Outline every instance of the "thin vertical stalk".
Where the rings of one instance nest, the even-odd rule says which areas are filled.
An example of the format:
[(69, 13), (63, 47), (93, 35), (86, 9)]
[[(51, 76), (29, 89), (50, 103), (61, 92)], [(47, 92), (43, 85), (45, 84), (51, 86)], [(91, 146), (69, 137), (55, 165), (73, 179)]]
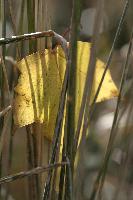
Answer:
[[(51, 28), (49, 24), (49, 18), (47, 4), (49, 3), (45, 0), (38, 0), (40, 1), (36, 2), (36, 6), (35, 15), (36, 22), (35, 23), (36, 31), (39, 31), (50, 30)], [(39, 50), (43, 50), (45, 46), (45, 41), (47, 41), (47, 39), (45, 38), (41, 39), (43, 38), (41, 38), (37, 40), (37, 49)]]
[[(96, 59), (97, 53), (98, 43), (100, 31), (101, 26), (103, 19), (104, 4), (104, 0), (99, 0), (97, 3), (97, 14), (96, 14), (94, 27), (92, 40), (92, 44), (90, 56), (90, 60), (88, 68), (89, 72), (88, 77), (88, 90), (86, 92), (86, 101), (85, 110), (83, 126), (82, 137), (82, 139), (85, 139), (86, 132), (88, 123), (88, 119), (89, 113), (90, 103), (92, 92), (93, 87), (95, 87), (95, 83), (94, 82), (95, 78)], [(94, 83), (94, 85), (92, 84)]]
[[(29, 149), (29, 150), (31, 154), (28, 154), (32, 156), (31, 158), (34, 158), (34, 162), (32, 164), (33, 166), (37, 166), (39, 164), (40, 156), (40, 152), (42, 148), (42, 144), (40, 140), (41, 140), (41, 134), (40, 132), (36, 133), (33, 124), (32, 127), (34, 130), (34, 132), (31, 136), (30, 134), (32, 133), (29, 133), (30, 136), (28, 137), (32, 137), (31, 138), (30, 142), (31, 141), (33, 148)], [(36, 18), (35, 13), (35, 0), (28, 0), (27, 3), (27, 10), (28, 28), (28, 32), (31, 33), (35, 32), (35, 22)], [(34, 178), (34, 184), (32, 184), (32, 180), (29, 179), (29, 193), (30, 193), (32, 189), (35, 192), (32, 194), (32, 198), (33, 200), (40, 199), (40, 180), (39, 175), (36, 175)], [(35, 41), (29, 41), (29, 53), (32, 53), (36, 51), (37, 49), (36, 45), (37, 43), (36, 39)], [(40, 131), (39, 128), (38, 131)], [(27, 147), (30, 148), (30, 147), (31, 146)], [(35, 109), (36, 111), (36, 108)]]
[[(11, 112), (10, 112), (4, 117), (4, 121), (3, 132), (0, 139), (1, 139), (1, 144), (3, 148), (1, 148), (2, 158), (2, 175), (7, 175), (9, 173), (10, 167), (10, 151), (11, 135)], [(9, 189), (9, 185), (7, 184), (6, 183), (4, 187), (6, 191), (6, 192), (5, 198), (3, 199), (7, 200), (8, 199)]]
[[(21, 4), (21, 8), (19, 18), (19, 23), (17, 31), (18, 31), (18, 34), (23, 34), (24, 24), (24, 19), (25, 11), (25, 7), (26, 1), (24, 0), (22, 0)], [(19, 44), (21, 45), (17, 45), (20, 47), (20, 52), (22, 57), (24, 55), (25, 47), (25, 42), (23, 41)]]
[[(106, 73), (108, 68), (110, 65), (110, 64), (113, 54), (115, 46), (121, 31), (121, 28), (123, 24), (126, 14), (129, 3), (129, 0), (127, 0), (124, 6), (118, 27), (116, 33), (111, 49), (106, 65), (103, 75), (101, 79), (101, 81), (96, 92), (96, 94), (93, 101), (92, 106), (92, 107), (89, 118), (91, 118), (92, 114), (94, 110), (94, 106), (100, 90)], [(78, 140), (81, 128), (83, 118), (84, 114), (84, 110), (86, 102), (87, 93), (88, 87), (90, 83), (89, 73), (89, 69), (88, 68), (87, 76), (88, 78), (86, 79), (84, 91), (82, 101), (79, 115), (78, 124), (76, 132), (75, 142), (74, 153), (75, 154), (78, 142)], [(88, 126), (88, 122), (86, 122), (86, 127)]]
[[(28, 155), (27, 153), (28, 159), (28, 169), (32, 169), (32, 168), (36, 167), (36, 158), (35, 158), (36, 156), (34, 140), (33, 133), (32, 133), (30, 128), (32, 127), (28, 126), (26, 130), (27, 130), (27, 145)], [(29, 199), (31, 200), (35, 200), (39, 199), (38, 181), (38, 175), (34, 175), (33, 177), (29, 177), (28, 181), (29, 187)]]
[[(7, 0), (8, 5), (9, 9), (9, 13), (12, 25), (14, 34), (17, 35), (17, 28), (15, 22), (14, 16), (13, 9), (12, 1), (11, 0)], [(20, 57), (21, 54), (20, 53), (19, 45), (17, 43), (16, 45), (17, 55)]]
[(71, 176), (72, 180), (71, 180), (73, 183), (73, 174), (74, 166), (73, 153), (73, 149), (75, 130), (75, 112), (76, 92), (76, 76), (77, 56), (77, 47), (78, 33), (78, 29), (80, 21), (81, 11), (81, 1), (79, 0), (73, 0), (73, 5), (71, 23), (70, 41), (69, 60), (70, 60), (68, 68), (69, 68), (68, 85), (68, 91), (67, 96), (68, 94), (67, 101), (67, 139), (66, 150), (66, 154), (70, 162), (70, 168), (66, 167), (66, 184), (65, 195), (65, 199), (71, 199), (72, 193), (71, 195), (71, 191), (69, 191), (70, 187), (69, 188), (70, 182), (70, 176), (69, 178), (70, 170), (71, 168)]
[[(27, 11), (28, 25), (28, 32), (30, 33), (35, 32), (35, 0), (28, 0), (27, 3)], [(36, 41), (29, 41), (29, 53), (32, 53), (36, 51)]]
[[(59, 106), (59, 110), (57, 116), (56, 123), (55, 127), (53, 140), (52, 143), (52, 151), (49, 163), (50, 164), (54, 163), (55, 161), (57, 151), (59, 142), (59, 138), (61, 133), (61, 129), (63, 117), (65, 104), (66, 95), (68, 80), (68, 66), (67, 64), (66, 69), (63, 85), (61, 95)], [(45, 184), (44, 191), (42, 199), (45, 200), (47, 200), (49, 198), (49, 194), (51, 182), (52, 176), (52, 171), (49, 171), (48, 178)]]
[(120, 105), (122, 94), (123, 87), (125, 80), (126, 75), (129, 67), (129, 63), (132, 49), (133, 42), (132, 44), (133, 34), (133, 27), (132, 30), (130, 41), (129, 47), (128, 49), (126, 61), (124, 66), (122, 76), (120, 85), (119, 94), (117, 102), (117, 104), (114, 117), (112, 126), (110, 134), (109, 142), (108, 143), (106, 152), (104, 160), (102, 166), (98, 175), (96, 181), (94, 185), (94, 189), (91, 196), (90, 200), (94, 200), (96, 196), (98, 189), (100, 195), (103, 187), (103, 186), (109, 161), (111, 153), (112, 153), (113, 144), (117, 134), (115, 130), (118, 116), (119, 112)]
[[(59, 189), (58, 200), (63, 199), (64, 189), (65, 178), (66, 168), (67, 167), (63, 166), (61, 168), (60, 176)], [(64, 148), (62, 151), (62, 161), (63, 163), (66, 159), (64, 155)]]
[[(2, 150), (1, 151), (0, 158), (1, 156), (2, 154), (2, 164), (4, 167), (2, 169), (3, 174), (8, 174), (8, 173), (10, 166), (10, 151), (11, 135), (11, 123), (12, 117), (10, 112), (10, 116), (8, 112), (8, 122), (6, 127), (5, 134), (2, 134), (0, 139), (1, 139), (1, 147), (4, 147), (0, 149)], [(8, 102), (9, 100), (8, 104), (12, 104), (10, 92), (9, 87), (7, 72), (3, 57), (0, 53), (2, 67), (3, 71), (3, 75), (4, 81), (5, 89), (7, 92)], [(9, 198), (8, 197), (8, 186), (6, 186), (6, 189), (7, 191), (5, 199)], [(6, 123), (4, 119), (4, 123), (3, 127), (5, 127), (5, 123)], [(3, 140), (2, 139), (3, 137)], [(3, 141), (3, 144), (2, 142)]]
[(104, 0), (100, 0), (98, 1), (97, 2), (96, 13), (94, 26), (93, 31), (92, 44), (90, 54), (90, 58), (88, 66), (86, 79), (83, 96), (81, 106), (80, 114), (79, 116), (77, 129), (75, 138), (75, 142), (73, 150), (74, 158), (75, 158), (77, 150), (79, 140), (79, 136), (81, 127), (81, 125), (84, 117), (83, 129), (82, 132), (82, 136), (80, 144), (79, 161), (79, 168), (78, 170), (81, 177), (77, 177), (77, 179), (81, 178), (80, 179), (78, 187), (80, 189), (77, 189), (78, 194), (76, 194), (76, 199), (79, 194), (82, 186), (84, 174), (84, 169), (83, 171), (84, 166), (82, 165), (83, 161), (83, 156), (85, 144), (86, 134), (86, 125), (85, 121), (89, 114), (88, 111), (88, 104), (90, 104), (91, 94), (92, 96), (92, 91), (93, 87), (96, 87), (93, 85), (94, 81), (94, 77), (96, 65), (96, 59), (98, 44), (100, 29), (102, 22), (103, 18)]
[[(46, 30), (47, 18), (45, 16), (47, 12), (46, 7), (46, 1), (44, 0), (37, 0), (39, 1), (35, 1), (35, 29), (38, 33), (38, 31), (42, 31)], [(38, 163), (36, 164), (40, 165), (44, 164), (44, 159), (46, 162), (46, 159), (42, 157), (46, 157), (46, 153), (44, 156), (43, 148), (45, 144), (45, 148), (49, 148), (50, 144), (48, 142), (47, 145), (45, 140), (47, 140), (44, 136), (42, 132), (43, 130), (41, 125), (35, 124), (34, 127), (34, 131), (35, 137), (37, 144), (37, 155)], [(37, 45), (37, 50), (40, 51), (44, 50), (45, 46), (45, 38), (39, 38), (36, 43)], [(43, 188), (43, 184), (42, 184), (44, 179), (46, 179), (44, 175), (38, 175), (39, 182), (38, 180), (40, 190), (42, 193)]]
[(7, 72), (5, 64), (4, 59), (0, 51), (1, 62), (3, 73), (3, 77), (5, 84), (5, 88), (7, 92), (8, 100), (9, 102), (7, 103), (12, 104), (11, 99), (9, 86)]
[[(35, 152), (35, 166), (41, 166), (43, 164), (42, 161), (43, 151), (42, 153), (43, 147), (43, 137), (44, 137), (42, 132), (43, 128), (42, 130), (42, 125), (40, 124), (34, 124), (33, 126), (32, 124), (33, 132), (33, 136)], [(41, 192), (42, 186), (41, 188), (42, 180), (42, 175), (37, 174), (39, 175), (37, 175), (37, 181), (38, 193), (40, 196)]]
[[(2, 37), (4, 37), (5, 39), (6, 35), (6, 0), (1, 0), (1, 13), (2, 29)], [(3, 72), (2, 65), (0, 65), (0, 93), (1, 97), (0, 104), (0, 108), (3, 108), (5, 103), (4, 101), (5, 97), (4, 86), (4, 76)], [(0, 119), (0, 135), (2, 138), (3, 132), (3, 130), (5, 126), (4, 125), (4, 120), (2, 119)], [(2, 51), (3, 59), (5, 59), (5, 55), (6, 47), (4, 44), (2, 47)], [(2, 173), (2, 155), (0, 155), (0, 177)], [(0, 190), (1, 192), (1, 188), (0, 186)]]
[[(60, 98), (59, 107), (57, 115), (55, 127), (53, 139), (52, 144), (52, 149), (49, 164), (51, 164), (55, 162), (56, 155), (58, 147), (60, 135), (61, 133), (61, 129), (63, 120), (65, 104), (66, 100), (66, 95), (68, 83), (68, 54), (67, 43), (65, 39), (63, 38), (61, 39), (63, 39), (62, 43), (62, 47), (64, 50), (66, 58), (67, 63), (66, 64), (66, 69), (64, 77), (64, 81), (63, 81), (61, 94)], [(48, 176), (48, 177), (45, 184), (44, 189), (43, 195), (42, 198), (43, 200), (47, 200), (49, 197), (50, 188), (52, 176), (52, 172), (50, 170)]]
[[(99, 37), (99, 33), (103, 17), (103, 14), (104, 0), (99, 0), (101, 1), (97, 1), (97, 12), (95, 18), (94, 30), (93, 31), (92, 43), (90, 55), (90, 60), (88, 66), (87, 74), (85, 84), (83, 96), (81, 105), (80, 110), (79, 116), (77, 129), (76, 132), (74, 148), (73, 152), (75, 157), (76, 152), (79, 139), (79, 136), (83, 119), (84, 113), (85, 108), (87, 107), (86, 102), (90, 102), (91, 95), (92, 91), (94, 76), (96, 64), (96, 61), (97, 45)], [(87, 112), (86, 115), (88, 115)]]
[[(64, 194), (65, 190), (64, 192), (65, 186), (64, 188), (65, 183), (66, 169), (67, 168), (62, 166), (61, 169), (60, 176), (59, 189), (58, 200), (63, 199), (64, 199)], [(66, 161), (66, 127), (65, 126), (63, 127), (64, 129), (63, 143), (62, 154), (62, 162)], [(65, 115), (65, 119), (66, 121), (66, 117)], [(67, 125), (66, 122), (65, 125)]]
[[(132, 145), (132, 138), (129, 137), (129, 138), (125, 140), (125, 137), (128, 137), (124, 135), (126, 134), (124, 133), (127, 133), (127, 125), (122, 132), (123, 132), (121, 140), (122, 144), (124, 140), (124, 144), (125, 148), (122, 150), (124, 151), (126, 156), (123, 157), (122, 161), (118, 175), (118, 179), (116, 185), (117, 183), (117, 188), (115, 192), (112, 200), (118, 199), (119, 194), (122, 189), (124, 185), (124, 182), (126, 178), (127, 172), (129, 172), (129, 165), (128, 165), (130, 161), (130, 157), (132, 149), (131, 147)], [(133, 104), (131, 99), (132, 97), (130, 99), (131, 103), (130, 101), (128, 116), (125, 122), (126, 125), (130, 119), (131, 115), (132, 117), (133, 108)], [(131, 89), (133, 86), (133, 81), (132, 83), (132, 87), (131, 85), (130, 91), (133, 89)], [(120, 122), (117, 122), (117, 126), (116, 128), (118, 127), (118, 123)], [(115, 131), (117, 131), (116, 129)], [(125, 109), (124, 110), (125, 112)]]
[[(55, 199), (56, 187), (58, 183), (58, 179), (57, 178), (59, 177), (57, 177), (59, 173), (58, 169), (55, 169), (53, 172), (53, 178), (52, 182), (51, 186), (52, 184), (51, 190), (50, 199), (54, 199), (53, 200)], [(60, 133), (59, 139), (57, 152), (56, 153), (55, 162), (59, 162), (60, 158), (60, 153), (61, 141), (61, 137), (62, 137)], [(62, 128), (63, 128), (61, 124), (61, 130), (62, 132)]]
[[(6, 36), (6, 0), (2, 0), (1, 10), (2, 14), (2, 37), (5, 38)], [(2, 47), (3, 58), (5, 59), (5, 55), (6, 47), (4, 44)]]
[[(2, 37), (5, 38), (6, 36), (6, 16), (5, 12), (6, 6), (6, 2), (5, 0), (1, 0), (1, 10), (2, 26)], [(0, 65), (0, 84), (1, 92), (0, 90), (1, 94), (1, 98), (0, 105), (1, 103), (0, 107), (3, 107), (4, 105), (4, 79), (2, 65)], [(2, 47), (2, 51), (3, 59), (5, 59), (5, 55), (6, 47), (4, 44)], [(1, 120), (0, 126), (2, 126), (2, 122)]]
[(9, 125), (9, 122), (10, 116), (8, 112), (6, 116), (5, 115), (4, 125), (2, 131), (2, 133), (0, 139), (0, 157), (1, 157), (3, 150), (4, 145), (6, 140), (6, 136), (7, 132), (6, 132)]
[(98, 87), (94, 98), (92, 103), (92, 107), (90, 115), (90, 119), (92, 116), (95, 108), (95, 104), (97, 99), (102, 86), (102, 84), (104, 80), (104, 78), (109, 67), (113, 56), (114, 49), (118, 40), (119, 36), (121, 32), (121, 29), (123, 25), (125, 19), (129, 4), (129, 0), (127, 0), (124, 5), (124, 6), (121, 17), (120, 18), (120, 19), (116, 33), (114, 39), (109, 55), (106, 63), (105, 69), (100, 82)]

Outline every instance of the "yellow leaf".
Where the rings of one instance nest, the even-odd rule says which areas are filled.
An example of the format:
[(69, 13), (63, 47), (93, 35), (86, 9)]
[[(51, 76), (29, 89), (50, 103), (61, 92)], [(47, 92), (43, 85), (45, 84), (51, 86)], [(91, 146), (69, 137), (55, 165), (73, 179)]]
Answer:
[[(36, 122), (43, 123), (44, 135), (49, 139), (51, 139), (54, 131), (57, 114), (58, 110), (59, 102), (64, 75), (66, 66), (66, 62), (63, 50), (62, 50), (60, 45), (54, 53), (49, 50), (45, 50), (44, 52), (38, 52), (34, 54), (30, 55), (18, 62), (18, 68), (21, 74), (20, 75), (17, 86), (15, 88), (14, 113), (14, 118), (15, 124), (20, 127)], [(77, 77), (76, 100), (76, 123), (78, 116), (83, 93), (89, 59), (90, 48), (90, 44), (86, 42), (78, 42), (77, 55)], [(100, 101), (112, 98), (112, 97), (117, 96), (118, 90), (113, 82), (109, 71), (107, 71), (99, 96), (97, 101)], [(94, 90), (92, 95), (92, 99), (93, 98), (102, 76), (104, 69), (104, 63), (99, 60), (97, 60), (95, 76)]]

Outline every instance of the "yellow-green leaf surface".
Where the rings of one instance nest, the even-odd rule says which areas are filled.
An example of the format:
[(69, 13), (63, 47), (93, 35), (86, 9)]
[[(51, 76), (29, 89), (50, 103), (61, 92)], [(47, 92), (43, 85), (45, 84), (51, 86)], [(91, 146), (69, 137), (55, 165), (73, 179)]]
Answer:
[[(64, 75), (66, 66), (66, 62), (64, 53), (61, 47), (57, 47), (56, 51), (46, 50), (43, 52), (38, 52), (34, 54), (30, 55), (18, 62), (18, 68), (20, 72), (20, 75), (17, 86), (15, 88), (14, 113), (14, 118), (15, 124), (20, 127), (36, 122), (43, 123), (44, 135), (49, 139), (51, 139), (54, 131), (57, 114), (58, 110), (59, 102)], [(76, 104), (76, 124), (78, 116), (85, 82), (87, 69), (89, 60), (90, 48), (90, 44), (86, 42), (78, 42), (77, 55), (77, 67), (76, 65), (77, 73)], [(116, 87), (112, 80), (109, 70), (107, 72), (97, 101), (107, 100), (117, 95), (118, 92)], [(104, 63), (99, 60), (97, 60), (95, 76), (94, 89), (92, 93), (92, 98), (93, 98), (102, 76), (104, 69)]]

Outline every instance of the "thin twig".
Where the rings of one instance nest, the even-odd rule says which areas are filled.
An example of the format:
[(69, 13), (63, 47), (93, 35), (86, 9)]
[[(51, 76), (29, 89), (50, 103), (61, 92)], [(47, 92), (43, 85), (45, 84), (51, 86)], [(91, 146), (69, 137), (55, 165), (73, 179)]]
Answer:
[(16, 180), (19, 179), (30, 176), (37, 174), (46, 172), (50, 170), (52, 170), (56, 168), (61, 167), (63, 165), (68, 165), (68, 162), (63, 162), (61, 163), (56, 163), (51, 165), (45, 166), (40, 166), (27, 171), (24, 171), (11, 175), (1, 178), (0, 179), (0, 185), (3, 184), (11, 182)]
[(1, 38), (0, 41), (0, 46), (3, 45), (9, 44), (10, 43), (22, 41), (27, 40), (35, 39), (43, 37), (54, 37), (56, 35), (57, 37), (58, 33), (57, 35), (54, 31), (51, 30), (46, 31), (32, 33), (28, 33), (23, 35), (13, 36), (9, 38)]
[(28, 33), (23, 35), (13, 36), (10, 38), (0, 38), (0, 46), (3, 45), (9, 44), (10, 43), (22, 41), (26, 40), (30, 40), (39, 38), (44, 37), (54, 37), (56, 41), (60, 44), (63, 49), (65, 53), (66, 58), (68, 59), (67, 41), (60, 35), (55, 32), (51, 30), (46, 31), (32, 33)]
[(38, 32), (26, 34), (17, 36), (13, 36), (10, 38), (1, 38), (0, 41), (0, 46), (3, 45), (9, 44), (10, 43), (22, 41), (27, 40), (35, 39), (43, 37), (50, 37), (54, 36), (54, 32), (50, 30), (48, 31)]
[[(17, 63), (15, 59), (14, 61), (14, 58), (10, 56), (5, 56), (5, 60), (10, 62), (12, 65), (17, 66)], [(0, 65), (2, 61), (2, 60), (0, 57)]]
[(8, 111), (12, 109), (12, 106), (10, 105), (8, 106), (0, 112), (0, 118), (4, 116), (6, 114), (8, 113), (6, 112), (10, 112)]

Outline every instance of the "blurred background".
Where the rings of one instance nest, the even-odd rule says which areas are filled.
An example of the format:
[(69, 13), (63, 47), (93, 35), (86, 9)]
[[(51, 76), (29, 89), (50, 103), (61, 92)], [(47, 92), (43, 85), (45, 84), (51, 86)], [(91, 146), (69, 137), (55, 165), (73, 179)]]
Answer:
[[(133, 86), (133, 60), (131, 56), (130, 64), (123, 90), (118, 119), (116, 129), (115, 127), (116, 139), (112, 146), (112, 154), (110, 159), (102, 192), (102, 200), (129, 200), (133, 199), (133, 157), (132, 153), (133, 147), (133, 107), (132, 102), (133, 94), (132, 90)], [(0, 26), (0, 37), (9, 37), (26, 33), (31, 32), (47, 30), (51, 29), (63, 36), (69, 41), (70, 26), (72, 10), (72, 0), (40, 0), (36, 1), (30, 0), (0, 0), (1, 9)], [(89, 131), (89, 135), (86, 141), (82, 158), (78, 158), (82, 161), (78, 168), (78, 172), (75, 176), (75, 200), (89, 200), (93, 189), (93, 185), (105, 155), (112, 125), (114, 114), (116, 108), (117, 98), (113, 99), (96, 104), (95, 111), (92, 118)], [(1, 177), (21, 171), (26, 170), (31, 167), (28, 162), (28, 153), (27, 128), (22, 128), (18, 129), (13, 125), (12, 114), (7, 123), (6, 133), (4, 136), (4, 144), (1, 158), (0, 169)], [(97, 57), (106, 63), (114, 38), (125, 2), (124, 0), (111, 0), (105, 1), (103, 19), (100, 30), (100, 36), (97, 47), (98, 51)], [(32, 52), (45, 49), (45, 46), (51, 45), (49, 41), (44, 39), (37, 39), (37, 48), (35, 49), (28, 41), (2, 46), (1, 51), (5, 60), (7, 71), (11, 95), (12, 99), (14, 88), (17, 82), (17, 78), (19, 73), (16, 68), (16, 61)], [(130, 38), (133, 19), (133, 2), (131, 1), (122, 27), (121, 32), (114, 51), (110, 68), (111, 76), (118, 88), (119, 86), (126, 57)], [(83, 0), (81, 17), (79, 27), (79, 40), (89, 42), (91, 42), (92, 38), (96, 11), (96, 0)], [(1, 186), (1, 200), (29, 200), (28, 178), (24, 178)], [(1, 83), (0, 102), (0, 111), (9, 105), (9, 98), (5, 86), (2, 81), (1, 75), (0, 85)], [(48, 161), (49, 141), (45, 141), (43, 150), (44, 154), (43, 163), (47, 165)], [(1, 118), (1, 135), (3, 132), (2, 123), (6, 119)]]

